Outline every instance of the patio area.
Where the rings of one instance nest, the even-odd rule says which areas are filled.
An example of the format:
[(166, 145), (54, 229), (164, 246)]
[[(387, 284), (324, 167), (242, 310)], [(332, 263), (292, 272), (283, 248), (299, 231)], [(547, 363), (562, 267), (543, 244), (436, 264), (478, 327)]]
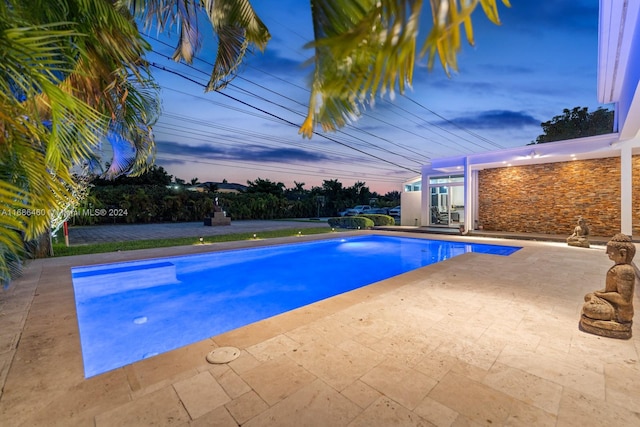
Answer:
[[(588, 334), (577, 330), (584, 294), (604, 287), (605, 274), (612, 264), (601, 245), (588, 249), (569, 247), (564, 243), (414, 233), (408, 237), (452, 240), (523, 246), (509, 257), (470, 253), (428, 266), (88, 379), (84, 377), (70, 266), (85, 265), (324, 238), (328, 236), (310, 236), (133, 251), (32, 261), (11, 288), (0, 293), (0, 424), (15, 426), (395, 426), (640, 426), (640, 331), (635, 324), (631, 340), (617, 340)], [(204, 360), (208, 352), (223, 345), (240, 348), (241, 356), (228, 364), (214, 365)], [(374, 233), (407, 236), (405, 233), (378, 231)], [(634, 306), (640, 307), (637, 285)]]

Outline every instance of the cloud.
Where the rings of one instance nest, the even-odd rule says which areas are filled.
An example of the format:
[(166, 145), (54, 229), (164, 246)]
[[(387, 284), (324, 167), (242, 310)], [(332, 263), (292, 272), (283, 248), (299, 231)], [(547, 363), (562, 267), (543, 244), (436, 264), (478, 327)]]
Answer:
[[(483, 129), (495, 129), (522, 128), (530, 126), (540, 126), (541, 121), (526, 113), (521, 111), (499, 110), (490, 110), (467, 116), (455, 118), (450, 121), (459, 126), (468, 128)], [(441, 122), (441, 124), (446, 125), (446, 122)]]
[(250, 144), (234, 147), (223, 147), (212, 144), (189, 145), (170, 141), (157, 141), (157, 149), (158, 155), (163, 157), (163, 164), (170, 163), (179, 164), (188, 162), (188, 159), (176, 158), (167, 160), (167, 156), (177, 155), (188, 158), (212, 160), (225, 160), (261, 162), (286, 163), (306, 162), (308, 163), (339, 160), (339, 158), (332, 156), (328, 156), (321, 153), (295, 148), (276, 148), (259, 146), (254, 144)]

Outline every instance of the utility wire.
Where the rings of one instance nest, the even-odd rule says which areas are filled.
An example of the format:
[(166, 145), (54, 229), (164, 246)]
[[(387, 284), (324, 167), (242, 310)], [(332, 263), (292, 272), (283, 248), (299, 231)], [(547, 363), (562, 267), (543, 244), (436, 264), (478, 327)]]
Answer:
[[(423, 162), (421, 162), (412, 157), (408, 157), (399, 153), (372, 143), (354, 135), (348, 133), (343, 129), (336, 132), (350, 137), (366, 145), (395, 156), (401, 157), (409, 161), (421, 166)], [(257, 94), (253, 92), (232, 83), (228, 83), (228, 86), (260, 100), (276, 106), (304, 118), (306, 114), (298, 111)], [(241, 76), (235, 76), (235, 78), (249, 83), (259, 87), (262, 89), (282, 97), (306, 108), (306, 105), (292, 98), (288, 97), (281, 93), (276, 92), (264, 86), (254, 82)], [(394, 142), (352, 125), (350, 127), (375, 138), (380, 139), (397, 147), (410, 152), (414, 155), (416, 154), (415, 150), (411, 150)], [(203, 74), (207, 75), (209, 74), (189, 64), (182, 64), (191, 69)], [(153, 52), (168, 59), (165, 55), (153, 49)], [(214, 65), (198, 58), (202, 62), (212, 66)], [(429, 156), (421, 156), (429, 160)], [(159, 43), (165, 43), (156, 39)]]
[[(391, 164), (399, 168), (418, 174), (421, 172), (409, 168), (359, 149), (351, 146), (326, 135), (325, 135), (313, 130), (313, 134), (355, 151), (383, 162)], [(297, 124), (275, 114), (269, 112), (261, 108), (248, 103), (221, 91), (216, 91), (216, 93), (233, 100), (248, 107), (252, 108), (274, 118), (278, 119), (282, 122), (288, 124), (293, 127), (298, 128)], [(157, 69), (173, 74), (198, 85), (206, 88), (206, 85), (179, 72), (162, 65), (151, 62), (149, 65)]]
[(491, 145), (500, 149), (504, 149), (505, 147), (499, 144), (468, 129), (446, 118), (411, 98), (405, 95), (404, 98), (415, 104), (450, 124), (471, 135)]

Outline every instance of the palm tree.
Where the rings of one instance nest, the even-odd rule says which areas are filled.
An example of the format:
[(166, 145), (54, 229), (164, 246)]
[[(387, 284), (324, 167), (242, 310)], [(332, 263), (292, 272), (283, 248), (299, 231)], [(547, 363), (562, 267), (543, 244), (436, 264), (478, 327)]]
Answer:
[(29, 1), (7, 0), (0, 3), (0, 112), (0, 252), (0, 281), (7, 278), (9, 267), (6, 261), (22, 252), (22, 239), (31, 240), (47, 229), (52, 215), (66, 208), (73, 199), (74, 184), (71, 173), (71, 167), (92, 158), (103, 139), (110, 135), (116, 138), (110, 174), (143, 168), (154, 148), (149, 128), (157, 116), (159, 103), (157, 92), (141, 58), (148, 47), (140, 35), (128, 11), (107, 1), (60, 0), (53, 2), (42, 0)]
[[(173, 59), (191, 62), (199, 47), (199, 17), (206, 16), (218, 39), (217, 57), (206, 90), (221, 90), (233, 76), (252, 45), (262, 50), (271, 36), (247, 0), (14, 0), (0, 2), (0, 205), (0, 278), (8, 276), (9, 260), (21, 251), (23, 238), (32, 239), (47, 229), (50, 217), (43, 210), (64, 209), (73, 198), (71, 167), (93, 158), (98, 147), (108, 136), (115, 153), (105, 176), (142, 172), (152, 159), (155, 147), (151, 128), (159, 113), (158, 92), (144, 58), (150, 47), (141, 36), (133, 18), (163, 31), (176, 27), (180, 33)], [(422, 0), (311, 0), (315, 40), (309, 45), (314, 48), (312, 90), (307, 117), (299, 132), (310, 138), (317, 122), (326, 130), (336, 129), (357, 116), (361, 104), (384, 92), (402, 91), (411, 84)], [(473, 42), (471, 15), (479, 3), (491, 21), (498, 23), (497, 0), (430, 0), (433, 26), (421, 49), (421, 54), (427, 54), (431, 66), (437, 55), (445, 70), (456, 67), (456, 54), (460, 46), (460, 26), (464, 26), (468, 41)]]

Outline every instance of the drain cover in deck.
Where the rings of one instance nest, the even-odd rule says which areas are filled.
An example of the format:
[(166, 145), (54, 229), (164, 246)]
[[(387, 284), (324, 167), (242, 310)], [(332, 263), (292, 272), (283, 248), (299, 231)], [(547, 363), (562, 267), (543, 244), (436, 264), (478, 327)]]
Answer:
[(234, 347), (221, 347), (212, 351), (207, 354), (206, 359), (209, 363), (216, 364), (221, 364), (228, 363), (236, 359), (240, 354), (240, 350)]

